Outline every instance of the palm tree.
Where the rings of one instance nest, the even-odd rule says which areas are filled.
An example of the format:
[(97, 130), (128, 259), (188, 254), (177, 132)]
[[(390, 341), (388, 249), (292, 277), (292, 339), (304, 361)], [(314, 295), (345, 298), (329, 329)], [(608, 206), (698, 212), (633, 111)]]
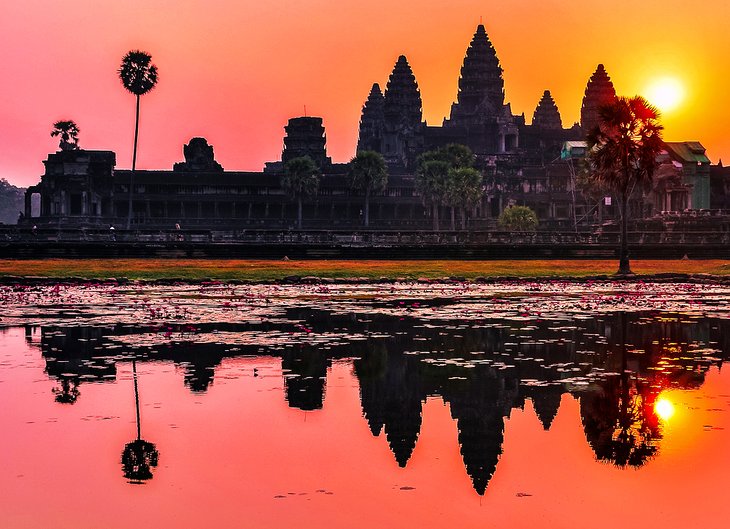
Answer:
[(632, 98), (620, 97), (599, 109), (599, 125), (589, 132), (587, 139), (588, 145), (587, 163), (589, 171), (594, 180), (612, 190), (618, 196), (621, 214), (620, 257), (618, 275), (631, 274), (627, 236), (627, 222), (628, 200), (637, 185), (645, 185), (651, 182), (657, 165), (656, 157), (663, 148), (661, 133), (663, 127), (658, 122), (659, 112), (643, 98), (638, 96)]
[(448, 176), (451, 168), (448, 162), (440, 160), (422, 158), (416, 173), (416, 187), (424, 202), (431, 205), (433, 214), (433, 231), (440, 231), (439, 220), (439, 209), (445, 199)]
[(78, 141), (78, 135), (80, 131), (76, 123), (72, 120), (62, 120), (54, 123), (53, 125), (54, 129), (50, 132), (51, 137), (61, 136), (59, 147), (62, 150), (76, 150), (79, 148)]
[(461, 230), (466, 230), (466, 210), (473, 210), (483, 195), (482, 174), (477, 170), (471, 167), (461, 167), (450, 171), (447, 183), (447, 199), (451, 207), (451, 216), (452, 230), (455, 230), (454, 208), (458, 208), (460, 212), (461, 226)]
[(475, 162), (473, 152), (466, 146), (458, 144), (449, 144), (434, 150), (425, 152), (420, 156), (416, 173), (416, 186), (424, 201), (431, 204), (433, 208), (433, 226), (435, 231), (439, 231), (439, 207), (445, 203), (451, 205), (452, 230), (455, 228), (454, 210), (455, 206), (454, 193), (456, 193), (454, 184), (450, 182), (451, 171), (473, 167)]
[(387, 184), (388, 176), (387, 168), (383, 157), (380, 153), (373, 151), (360, 151), (356, 155), (350, 162), (350, 174), (353, 188), (363, 191), (365, 196), (364, 211), (364, 226), (369, 227), (369, 207), (371, 194), (384, 190)]
[(148, 53), (137, 50), (131, 50), (123, 58), (118, 73), (121, 81), (126, 90), (136, 96), (136, 112), (132, 168), (130, 176), (127, 228), (130, 229), (132, 214), (132, 200), (134, 181), (134, 175), (136, 167), (139, 120), (140, 106), (140, 97), (150, 91), (156, 86), (158, 79), (158, 71), (156, 66), (151, 63), (151, 57)]
[(139, 403), (139, 397), (136, 364), (136, 359), (134, 357), (132, 361), (136, 414), (137, 438), (133, 441), (125, 445), (122, 455), (122, 464), (124, 477), (132, 483), (140, 484), (153, 477), (151, 467), (156, 467), (158, 463), (159, 454), (154, 444), (141, 438), (141, 425)]
[(285, 165), (281, 184), (291, 198), (296, 199), (298, 204), (298, 229), (302, 230), (302, 202), (304, 197), (316, 194), (319, 186), (319, 169), (313, 160), (307, 156), (290, 159)]

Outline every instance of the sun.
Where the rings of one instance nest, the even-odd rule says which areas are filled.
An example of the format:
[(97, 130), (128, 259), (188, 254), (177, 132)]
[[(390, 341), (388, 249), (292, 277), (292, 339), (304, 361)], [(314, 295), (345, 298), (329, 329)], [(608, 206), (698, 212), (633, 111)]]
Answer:
[(646, 98), (661, 111), (666, 112), (673, 110), (680, 105), (684, 97), (684, 88), (682, 84), (678, 79), (671, 77), (664, 77), (653, 80), (648, 86), (646, 90)]
[(665, 422), (671, 419), (675, 412), (675, 408), (672, 402), (666, 398), (663, 397), (658, 399), (655, 403), (654, 408), (656, 414)]

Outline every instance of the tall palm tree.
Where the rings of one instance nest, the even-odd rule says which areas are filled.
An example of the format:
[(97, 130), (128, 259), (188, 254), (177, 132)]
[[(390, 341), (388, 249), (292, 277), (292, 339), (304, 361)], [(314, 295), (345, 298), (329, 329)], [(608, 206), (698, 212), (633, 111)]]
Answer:
[(353, 188), (363, 191), (365, 196), (364, 209), (364, 226), (369, 227), (369, 213), (370, 197), (372, 193), (376, 193), (384, 190), (387, 184), (388, 176), (387, 168), (383, 157), (380, 153), (373, 151), (360, 151), (356, 155), (350, 162), (350, 174)]
[(140, 97), (153, 89), (158, 81), (158, 71), (156, 66), (151, 63), (151, 57), (148, 53), (137, 50), (131, 50), (123, 58), (118, 73), (124, 88), (136, 96), (136, 112), (132, 168), (130, 176), (130, 183), (128, 205), (127, 229), (131, 227), (132, 209), (132, 200), (134, 181), (134, 175), (136, 167), (139, 120), (140, 108)]
[(452, 209), (452, 230), (455, 230), (454, 208), (458, 208), (460, 212), (461, 226), (461, 230), (466, 230), (466, 211), (474, 209), (483, 195), (483, 191), (482, 175), (479, 171), (471, 167), (459, 167), (461, 168), (452, 169), (449, 173), (447, 184), (447, 200)]
[(657, 165), (656, 158), (664, 146), (661, 136), (662, 126), (658, 121), (660, 112), (641, 97), (637, 96), (632, 98), (620, 97), (613, 102), (599, 108), (599, 125), (589, 132), (587, 138), (588, 146), (587, 165), (593, 179), (610, 189), (618, 196), (621, 214), (620, 257), (618, 275), (631, 274), (627, 236), (628, 200), (636, 187), (650, 183)]
[(302, 156), (288, 161), (285, 165), (282, 180), (282, 186), (291, 197), (297, 200), (298, 208), (298, 229), (302, 230), (302, 202), (304, 197), (316, 194), (319, 186), (319, 169), (313, 160), (308, 156)]
[(136, 359), (133, 357), (132, 361), (136, 414), (137, 438), (133, 441), (125, 445), (122, 455), (122, 464), (124, 476), (132, 483), (140, 484), (153, 477), (151, 468), (157, 466), (159, 455), (155, 445), (141, 438), (141, 425), (139, 403), (139, 397), (136, 364)]
[(455, 229), (455, 210), (457, 202), (455, 195), (458, 191), (456, 189), (456, 182), (460, 176), (466, 176), (466, 174), (455, 175), (454, 171), (469, 168), (473, 168), (475, 161), (474, 153), (466, 146), (458, 144), (449, 144), (434, 150), (425, 152), (420, 156), (416, 173), (416, 186), (424, 201), (431, 204), (433, 208), (433, 227), (434, 231), (439, 231), (439, 209), (441, 205), (447, 204), (451, 206), (451, 213), (452, 229)]
[(416, 172), (416, 186), (418, 191), (425, 203), (430, 204), (432, 208), (433, 230), (440, 231), (439, 218), (439, 208), (445, 201), (448, 177), (451, 168), (448, 162), (435, 159), (427, 159), (422, 157)]
[(51, 137), (59, 136), (61, 137), (59, 146), (61, 150), (75, 150), (79, 148), (78, 141), (78, 135), (80, 131), (76, 123), (72, 120), (63, 120), (53, 123), (53, 129), (50, 133)]

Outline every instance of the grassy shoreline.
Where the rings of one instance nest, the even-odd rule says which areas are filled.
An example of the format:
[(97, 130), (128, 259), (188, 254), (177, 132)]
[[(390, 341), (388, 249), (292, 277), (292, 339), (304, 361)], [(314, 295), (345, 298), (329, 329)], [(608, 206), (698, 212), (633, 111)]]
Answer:
[[(188, 281), (213, 280), (231, 280), (264, 281), (279, 280), (292, 276), (340, 279), (347, 278), (390, 279), (403, 278), (407, 279), (457, 277), (469, 279), (497, 277), (564, 278), (576, 278), (613, 275), (617, 269), (617, 260), (526, 260), (464, 261), (442, 260), (302, 260), (282, 261), (278, 260), (148, 259), (54, 259), (22, 260), (0, 259), (0, 277), (43, 278), (61, 279), (65, 278), (150, 280), (179, 279)], [(666, 274), (689, 275), (703, 274), (721, 277), (730, 277), (730, 260), (636, 260), (631, 262), (633, 271), (639, 276)]]

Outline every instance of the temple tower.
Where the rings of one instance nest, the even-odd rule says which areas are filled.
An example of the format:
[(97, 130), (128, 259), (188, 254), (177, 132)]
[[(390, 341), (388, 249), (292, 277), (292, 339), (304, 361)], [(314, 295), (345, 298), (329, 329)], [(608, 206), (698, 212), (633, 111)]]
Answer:
[(294, 158), (305, 156), (309, 156), (321, 169), (325, 168), (331, 164), (331, 159), (327, 157), (326, 148), (326, 137), (322, 117), (298, 117), (296, 118), (291, 118), (285, 128), (286, 134), (284, 141), (284, 148), (282, 154), (282, 162), (285, 163)]
[(467, 50), (461, 71), (457, 101), (452, 105), (450, 118), (444, 124), (458, 126), (464, 125), (483, 124), (499, 115), (504, 104), (504, 84), (501, 67), (495, 50), (489, 39), (484, 26), (480, 23)]
[(369, 150), (382, 152), (382, 145), (384, 122), (384, 97), (381, 91), (379, 84), (374, 83), (367, 100), (363, 106), (359, 129), (359, 137), (357, 147), (357, 152)]
[(401, 55), (398, 59), (388, 81), (383, 103), (384, 123), (384, 148), (382, 153), (389, 163), (401, 165), (407, 167), (411, 165), (422, 148), (423, 143), (422, 130), (422, 102), (420, 92), (413, 72), (405, 56)]
[(581, 108), (581, 126), (585, 135), (599, 124), (599, 120), (598, 110), (600, 106), (613, 102), (616, 98), (616, 93), (612, 82), (605, 69), (603, 64), (599, 64), (596, 70), (591, 77), (587, 85)]
[(543, 95), (534, 113), (532, 121), (532, 125), (540, 129), (555, 130), (562, 130), (562, 122), (559, 111), (549, 90), (545, 90)]

